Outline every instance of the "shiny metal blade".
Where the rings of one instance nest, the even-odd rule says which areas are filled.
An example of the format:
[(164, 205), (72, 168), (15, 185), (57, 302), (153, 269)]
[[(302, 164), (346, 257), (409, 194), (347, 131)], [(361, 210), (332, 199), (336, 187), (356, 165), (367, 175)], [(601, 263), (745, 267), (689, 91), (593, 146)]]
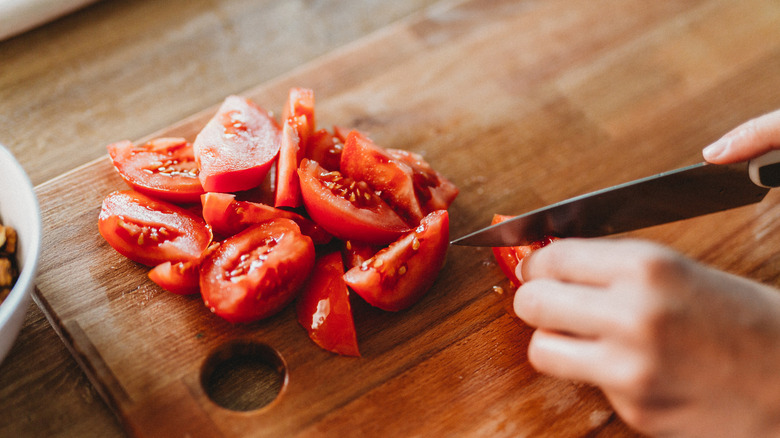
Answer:
[(529, 244), (549, 236), (562, 237), (599, 237), (648, 227), (717, 212), (761, 201), (769, 189), (758, 186), (751, 181), (748, 172), (747, 163), (720, 165), (699, 163), (686, 167), (659, 174), (576, 197), (522, 215), (453, 240), (451, 244), (474, 246), (515, 246)]

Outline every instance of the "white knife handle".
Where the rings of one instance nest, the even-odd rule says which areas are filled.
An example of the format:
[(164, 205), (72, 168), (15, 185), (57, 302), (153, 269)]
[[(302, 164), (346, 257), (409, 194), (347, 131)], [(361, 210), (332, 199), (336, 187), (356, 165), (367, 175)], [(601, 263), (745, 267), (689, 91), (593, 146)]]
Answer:
[(773, 150), (757, 158), (750, 160), (748, 166), (749, 176), (752, 182), (759, 186), (769, 188), (780, 187), (780, 150)]

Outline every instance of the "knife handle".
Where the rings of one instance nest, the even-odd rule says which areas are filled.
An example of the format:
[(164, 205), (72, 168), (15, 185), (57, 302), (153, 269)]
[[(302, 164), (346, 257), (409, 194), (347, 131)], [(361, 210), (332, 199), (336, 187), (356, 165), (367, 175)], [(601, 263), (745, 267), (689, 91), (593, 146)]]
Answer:
[(752, 182), (759, 186), (769, 188), (780, 187), (780, 150), (774, 150), (749, 161), (748, 168), (749, 175)]

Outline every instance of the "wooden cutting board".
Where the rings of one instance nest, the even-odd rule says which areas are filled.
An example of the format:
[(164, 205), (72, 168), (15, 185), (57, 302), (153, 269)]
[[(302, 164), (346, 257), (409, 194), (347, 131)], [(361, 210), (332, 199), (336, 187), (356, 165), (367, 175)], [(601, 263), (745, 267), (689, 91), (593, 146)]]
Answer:
[[(642, 0), (556, 0), (496, 1), (442, 1), (424, 13), (398, 23), (286, 75), (243, 93), (277, 114), (292, 85), (316, 90), (318, 126), (340, 125), (365, 131), (380, 145), (417, 151), (462, 190), (450, 211), (453, 238), (488, 223), (493, 213), (516, 214), (585, 192), (699, 161), (701, 148), (738, 123), (780, 106), (776, 72), (780, 70), (780, 4), (755, 0), (695, 0), (683, 2), (649, 2)], [(355, 315), (362, 358), (346, 358), (327, 353), (310, 342), (291, 307), (267, 321), (234, 326), (209, 313), (198, 297), (181, 297), (164, 292), (146, 278), (147, 269), (122, 258), (97, 234), (97, 218), (103, 196), (125, 186), (104, 157), (37, 187), (45, 228), (43, 253), (35, 298), (96, 387), (133, 436), (254, 436), (633, 436), (596, 388), (537, 374), (525, 354), (531, 329), (505, 311), (510, 289), (487, 248), (452, 248), (436, 284), (423, 300), (407, 311), (386, 314), (355, 299)], [(715, 266), (773, 284), (780, 284), (780, 196), (773, 192), (761, 204), (631, 234), (658, 241)], [(270, 364), (281, 372), (281, 391), (269, 405), (239, 412), (216, 403), (205, 389), (215, 365), (240, 352), (268, 353)], [(149, 137), (178, 135), (192, 138), (216, 109), (216, 105)], [(252, 378), (242, 378), (248, 392), (257, 392)]]

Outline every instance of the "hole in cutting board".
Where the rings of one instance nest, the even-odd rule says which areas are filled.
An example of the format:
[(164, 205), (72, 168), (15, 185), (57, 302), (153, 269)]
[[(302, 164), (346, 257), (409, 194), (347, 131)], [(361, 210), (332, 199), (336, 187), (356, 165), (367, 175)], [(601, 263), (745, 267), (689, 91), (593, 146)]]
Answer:
[(219, 406), (235, 411), (249, 411), (259, 409), (271, 403), (278, 396), (286, 382), (286, 364), (276, 350), (265, 344), (245, 341), (226, 344), (214, 351), (204, 364), (201, 373), (201, 383), (208, 397)]

